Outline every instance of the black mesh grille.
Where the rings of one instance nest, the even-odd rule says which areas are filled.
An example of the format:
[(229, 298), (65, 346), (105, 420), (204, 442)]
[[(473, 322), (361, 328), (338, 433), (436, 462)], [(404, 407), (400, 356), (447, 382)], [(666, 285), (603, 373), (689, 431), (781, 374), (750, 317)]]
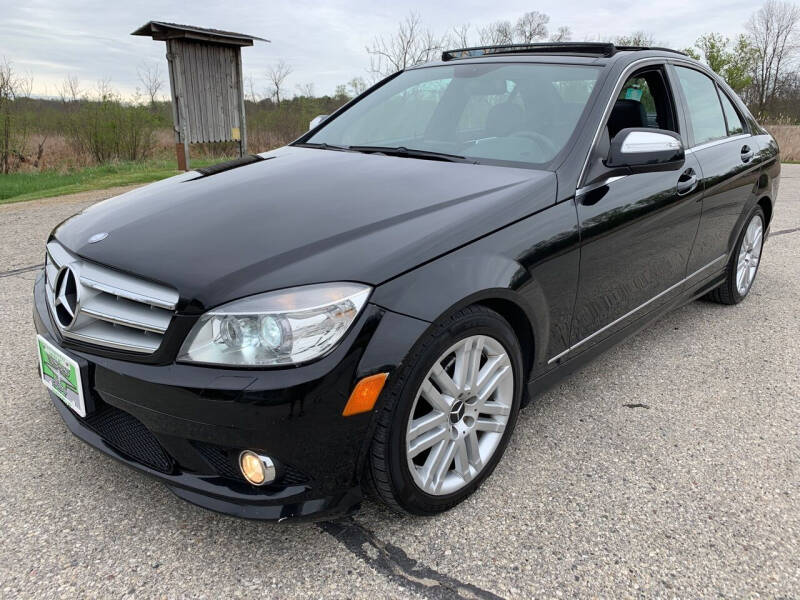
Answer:
[(220, 476), (245, 481), (239, 470), (234, 463), (233, 459), (229, 455), (224, 449), (213, 445), (197, 442), (192, 442), (199, 452)]
[[(229, 450), (215, 445), (192, 441), (194, 446), (216, 472), (220, 476), (238, 480), (245, 481), (238, 467), (237, 460), (239, 451), (235, 450)], [(276, 483), (284, 485), (299, 485), (308, 482), (309, 478), (305, 474), (290, 466), (281, 464), (279, 478)]]
[(84, 423), (101, 437), (106, 443), (140, 463), (153, 469), (165, 473), (171, 473), (173, 469), (173, 461), (161, 446), (155, 437), (143, 424), (130, 414), (108, 404), (98, 401), (96, 411), (90, 414), (84, 419)]
[(282, 484), (291, 485), (297, 485), (305, 483), (309, 481), (309, 478), (299, 471), (290, 466), (283, 466), (283, 474), (280, 480)]

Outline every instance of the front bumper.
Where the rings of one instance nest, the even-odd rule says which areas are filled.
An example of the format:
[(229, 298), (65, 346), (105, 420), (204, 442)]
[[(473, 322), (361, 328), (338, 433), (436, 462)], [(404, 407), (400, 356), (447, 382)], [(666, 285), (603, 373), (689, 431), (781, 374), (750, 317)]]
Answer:
[[(206, 508), (239, 517), (276, 520), (288, 518), (332, 518), (356, 510), (361, 500), (360, 475), (372, 428), (372, 412), (346, 417), (340, 416), (355, 383), (366, 375), (395, 370), (429, 323), (369, 305), (337, 350), (319, 361), (298, 368), (260, 370), (215, 368), (180, 364), (143, 364), (99, 356), (74, 348), (60, 337), (49, 315), (44, 293), (44, 278), (40, 274), (34, 286), (34, 320), (37, 331), (81, 364), (90, 413), (82, 419), (53, 396), (53, 402), (70, 430), (83, 441), (130, 466), (161, 480), (179, 497)], [(274, 483), (260, 487), (251, 486), (237, 473), (236, 458), (242, 449), (251, 449), (274, 458), (278, 465), (278, 476)]]

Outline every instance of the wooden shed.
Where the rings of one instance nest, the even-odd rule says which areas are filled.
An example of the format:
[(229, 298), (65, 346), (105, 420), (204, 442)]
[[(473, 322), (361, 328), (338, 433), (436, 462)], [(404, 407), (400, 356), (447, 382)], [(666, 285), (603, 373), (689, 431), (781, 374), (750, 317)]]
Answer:
[(131, 35), (147, 36), (166, 43), (178, 166), (182, 171), (189, 168), (189, 143), (237, 141), (241, 156), (247, 152), (247, 144), (241, 54), (241, 47), (252, 46), (255, 40), (269, 42), (262, 38), (239, 33), (150, 20)]

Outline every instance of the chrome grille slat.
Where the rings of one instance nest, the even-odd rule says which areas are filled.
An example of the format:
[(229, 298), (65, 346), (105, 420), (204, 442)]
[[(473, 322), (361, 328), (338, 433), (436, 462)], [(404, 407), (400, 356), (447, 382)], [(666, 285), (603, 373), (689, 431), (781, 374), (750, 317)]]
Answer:
[(144, 281), (122, 273), (107, 269), (88, 263), (83, 263), (80, 276), (81, 283), (96, 290), (122, 297), (138, 302), (149, 304), (168, 310), (174, 310), (178, 299), (177, 292), (161, 285)]
[(69, 332), (67, 337), (88, 343), (123, 350), (144, 353), (152, 353), (160, 347), (161, 336), (155, 335), (149, 335), (143, 332), (102, 321), (95, 321), (90, 324)]
[(61, 269), (68, 265), (79, 283), (77, 307), (77, 316), (67, 329), (54, 318), (63, 337), (95, 345), (137, 353), (150, 354), (158, 349), (171, 320), (178, 300), (178, 291), (166, 286), (137, 278), (85, 260), (71, 253), (54, 240), (47, 244), (47, 253), (45, 270), (47, 287), (46, 294), (51, 313), (55, 314), (55, 281)]
[(115, 298), (107, 294), (98, 294), (86, 303), (81, 303), (81, 311), (100, 320), (157, 333), (164, 333), (169, 325), (171, 315), (165, 311), (152, 309), (143, 304), (135, 302), (119, 297)]

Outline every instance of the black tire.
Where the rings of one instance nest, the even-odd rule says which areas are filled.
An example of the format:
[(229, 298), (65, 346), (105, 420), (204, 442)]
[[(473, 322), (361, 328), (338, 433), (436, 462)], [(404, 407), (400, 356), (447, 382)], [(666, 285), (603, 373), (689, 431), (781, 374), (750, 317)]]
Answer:
[[(705, 297), (706, 299), (720, 304), (733, 305), (740, 303), (748, 294), (752, 287), (752, 283), (747, 289), (744, 294), (740, 294), (736, 283), (738, 258), (745, 236), (748, 227), (752, 220), (757, 217), (761, 219), (765, 231), (766, 229), (766, 221), (764, 213), (760, 206), (756, 205), (752, 210), (745, 222), (740, 233), (733, 251), (726, 267), (726, 277), (723, 283), (718, 287), (708, 293)], [(760, 260), (752, 280), (754, 281), (760, 265)], [(761, 245), (761, 249), (763, 253), (763, 237), (762, 235)]]
[[(513, 330), (505, 319), (496, 312), (481, 306), (472, 306), (460, 310), (434, 323), (417, 343), (402, 366), (391, 378), (383, 394), (383, 400), (376, 416), (376, 426), (367, 461), (365, 477), (366, 490), (393, 509), (419, 515), (431, 515), (446, 511), (463, 501), (490, 475), (501, 458), (515, 426), (522, 395), (523, 379), (522, 375), (523, 361), (519, 343)], [(514, 385), (513, 400), (508, 422), (496, 449), (481, 471), (463, 488), (446, 495), (430, 495), (416, 485), (409, 469), (406, 454), (406, 429), (411, 410), (418, 391), (433, 364), (453, 344), (472, 335), (485, 335), (493, 338), (502, 345), (512, 364)]]

